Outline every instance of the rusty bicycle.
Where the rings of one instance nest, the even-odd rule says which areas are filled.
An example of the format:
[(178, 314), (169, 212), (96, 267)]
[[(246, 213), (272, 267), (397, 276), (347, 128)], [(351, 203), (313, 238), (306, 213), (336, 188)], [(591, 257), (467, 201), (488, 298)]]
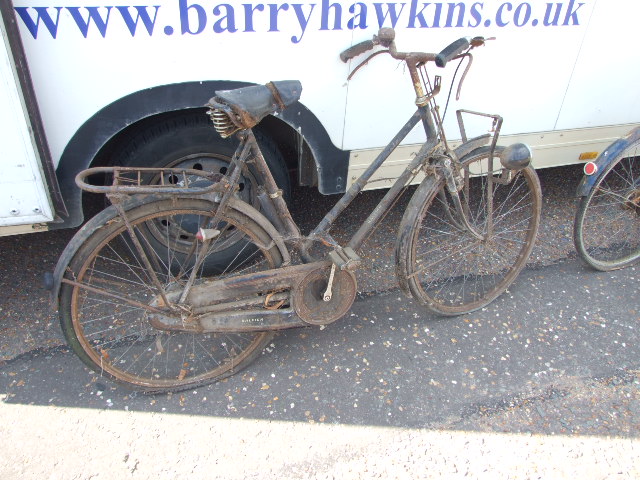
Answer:
[[(382, 52), (406, 64), (415, 90), (417, 110), (371, 165), (308, 235), (302, 235), (266, 164), (252, 129), (263, 117), (281, 111), (300, 99), (301, 84), (293, 80), (217, 92), (208, 104), (214, 127), (224, 137), (235, 135), (241, 140), (227, 172), (213, 174), (204, 170), (101, 167), (81, 171), (75, 182), (84, 190), (106, 194), (113, 204), (88, 222), (67, 245), (54, 272), (54, 291), (66, 340), (83, 362), (105, 377), (146, 392), (176, 391), (216, 381), (241, 370), (267, 346), (278, 329), (333, 323), (347, 313), (357, 295), (356, 272), (361, 262), (359, 249), (402, 193), (423, 176), (413, 193), (400, 224), (395, 251), (398, 282), (402, 291), (430, 310), (443, 315), (458, 315), (482, 308), (505, 291), (517, 277), (531, 253), (540, 220), (541, 191), (528, 146), (519, 143), (504, 148), (497, 145), (502, 117), (463, 110), (457, 111), (462, 143), (454, 149), (447, 139), (435, 97), (440, 91), (441, 77), (436, 75), (433, 84), (426, 68), (431, 62), (442, 68), (453, 59), (471, 59), (471, 50), (485, 44), (485, 38), (459, 39), (438, 54), (397, 51), (394, 30), (383, 27), (375, 37), (343, 51), (340, 58), (346, 62), (377, 47), (381, 47), (352, 71)], [(341, 246), (330, 233), (332, 226), (404, 137), (421, 122), (427, 140), (348, 243)], [(257, 178), (260, 210), (240, 199), (241, 180), (249, 164)], [(490, 133), (467, 139), (463, 116), (479, 115), (492, 125)], [(97, 173), (106, 174), (113, 180), (107, 185), (92, 181)], [(145, 180), (151, 175), (161, 180), (152, 184)]]
[(622, 268), (636, 263), (640, 258), (640, 127), (637, 127), (607, 147), (594, 162), (587, 163), (584, 168), (584, 176), (577, 190), (579, 200), (574, 221), (573, 237), (575, 246), (579, 256), (584, 263), (597, 270), (606, 271)]

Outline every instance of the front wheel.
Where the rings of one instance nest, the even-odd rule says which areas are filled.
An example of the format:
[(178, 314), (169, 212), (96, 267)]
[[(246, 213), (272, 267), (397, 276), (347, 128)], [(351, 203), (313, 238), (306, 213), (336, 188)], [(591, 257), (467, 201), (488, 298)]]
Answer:
[[(127, 218), (145, 254), (140, 252), (122, 219), (114, 214), (95, 229), (76, 252), (68, 264), (60, 293), (59, 311), (63, 333), (72, 349), (86, 365), (107, 378), (147, 392), (164, 392), (181, 390), (213, 382), (239, 371), (256, 357), (273, 336), (272, 332), (240, 333), (199, 333), (191, 331), (173, 331), (154, 327), (150, 308), (162, 309), (165, 304), (159, 288), (168, 293), (183, 288), (195, 264), (194, 255), (188, 253), (183, 244), (188, 239), (194, 243), (197, 228), (217, 228), (220, 232), (204, 254), (211, 258), (196, 276), (196, 283), (275, 268), (282, 264), (282, 257), (271, 236), (248, 215), (230, 206), (216, 224), (211, 223), (217, 206), (202, 199), (165, 199), (142, 204), (127, 210)], [(153, 242), (157, 235), (164, 235), (163, 248), (158, 248)], [(230, 247), (235, 249), (236, 255), (228, 255)]]
[(479, 149), (462, 159), (465, 184), (459, 194), (465, 214), (476, 235), (469, 230), (459, 216), (443, 179), (432, 177), (425, 180), (415, 192), (406, 210), (402, 221), (396, 250), (398, 279), (403, 289), (410, 292), (416, 300), (438, 314), (447, 315), (459, 315), (484, 307), (507, 289), (525, 265), (533, 247), (539, 225), (541, 208), (541, 191), (539, 181), (534, 169), (530, 167), (512, 173), (509, 180), (499, 178), (503, 174), (497, 156), (501, 150), (499, 146), (495, 153), (491, 183), (488, 179), (488, 160), (490, 153), (488, 148)]
[(637, 140), (624, 150), (616, 161), (611, 162), (587, 195), (581, 198), (578, 206), (574, 223), (574, 242), (578, 253), (584, 262), (595, 269), (603, 271), (618, 269), (629, 265), (640, 259), (640, 140)]

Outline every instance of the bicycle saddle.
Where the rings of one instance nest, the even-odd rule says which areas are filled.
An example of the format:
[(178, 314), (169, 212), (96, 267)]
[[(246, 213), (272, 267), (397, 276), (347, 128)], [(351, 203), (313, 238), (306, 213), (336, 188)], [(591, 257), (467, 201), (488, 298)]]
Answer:
[(302, 87), (300, 81), (294, 80), (269, 82), (265, 85), (258, 85), (229, 90), (216, 91), (214, 97), (210, 99), (208, 105), (212, 110), (212, 117), (216, 125), (215, 110), (222, 110), (239, 130), (253, 127), (268, 115), (280, 112), (295, 102), (300, 98)]

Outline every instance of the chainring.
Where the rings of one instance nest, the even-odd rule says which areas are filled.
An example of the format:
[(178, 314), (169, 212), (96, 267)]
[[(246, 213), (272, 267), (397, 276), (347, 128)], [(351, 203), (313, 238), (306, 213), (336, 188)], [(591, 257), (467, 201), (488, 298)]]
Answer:
[(355, 299), (357, 288), (355, 275), (350, 271), (336, 269), (332, 285), (332, 296), (328, 302), (323, 299), (330, 278), (331, 266), (326, 266), (311, 272), (299, 283), (292, 293), (292, 303), (297, 314), (304, 322), (314, 325), (325, 325), (336, 321), (348, 312)]

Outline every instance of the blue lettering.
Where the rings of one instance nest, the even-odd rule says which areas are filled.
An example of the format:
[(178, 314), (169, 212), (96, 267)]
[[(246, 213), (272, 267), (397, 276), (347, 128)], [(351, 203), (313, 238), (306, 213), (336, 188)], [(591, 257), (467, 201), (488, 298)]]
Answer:
[[(179, 7), (181, 27), (181, 32), (183, 35), (187, 33), (194, 35), (201, 33), (205, 29), (207, 22), (207, 16), (203, 7), (197, 4), (189, 5), (187, 4), (187, 0), (179, 0)], [(197, 26), (195, 30), (191, 30), (190, 19), (191, 21), (190, 13), (194, 12), (197, 17)]]
[(428, 28), (428, 25), (423, 15), (423, 11), (431, 4), (429, 3), (423, 3), (423, 6), (419, 12), (417, 10), (417, 0), (412, 0), (411, 5), (409, 17), (408, 28), (415, 28), (415, 24), (416, 20), (420, 23), (420, 28)]
[(554, 3), (547, 3), (546, 9), (543, 22), (543, 26), (557, 26), (562, 9), (563, 5), (562, 3), (555, 3), (556, 7), (554, 19), (550, 21), (551, 15), (551, 11), (553, 7)]
[(374, 3), (374, 6), (378, 20), (379, 27), (382, 27), (388, 16), (389, 16), (391, 23), (391, 27), (395, 28), (398, 18), (401, 14), (404, 8), (405, 3), (400, 4), (401, 6), (399, 12), (396, 12), (396, 3), (387, 3), (387, 10), (383, 12), (382, 3)]
[[(252, 0), (216, 0), (211, 3), (212, 9), (199, 0), (177, 0), (181, 35), (198, 35), (210, 29), (216, 33), (236, 32), (240, 29), (245, 32), (274, 32), (287, 31), (291, 43), (299, 45), (309, 28), (325, 31), (367, 29), (370, 25), (411, 28), (472, 28), (496, 26), (512, 28), (530, 26), (580, 26), (580, 9), (587, 4), (586, 0), (539, 1), (521, 0), (516, 2), (501, 0), (491, 3), (492, 17), (485, 9), (486, 0), (457, 0), (426, 2), (422, 0), (352, 0), (348, 2), (341, 0), (271, 0), (272, 3), (251, 3)], [(26, 32), (36, 39), (48, 32), (54, 40), (60, 34), (60, 21), (64, 28), (78, 29), (84, 38), (97, 33), (106, 38), (111, 9), (117, 10), (132, 38), (145, 31), (150, 37), (162, 30), (168, 37), (178, 30), (175, 23), (158, 26), (160, 5), (133, 6), (132, 2), (117, 2), (122, 6), (54, 7), (15, 7), (16, 17), (20, 19)], [(110, 29), (111, 35), (124, 31), (120, 22), (116, 30)], [(299, 30), (294, 32), (296, 20)], [(314, 8), (320, 4), (320, 13)], [(406, 4), (410, 8), (405, 12)]]
[(245, 27), (244, 32), (255, 32), (253, 24), (253, 15), (256, 10), (260, 11), (264, 11), (264, 4), (257, 4), (255, 7), (250, 4), (243, 4), (245, 12)]
[(503, 27), (509, 24), (511, 22), (505, 22), (502, 17), (503, 9), (506, 7), (508, 11), (512, 11), (513, 7), (511, 3), (503, 3), (498, 9), (496, 16), (496, 23), (499, 27)]
[(577, 16), (577, 12), (585, 3), (579, 3), (577, 7), (574, 11), (574, 0), (570, 0), (569, 4), (563, 25), (565, 26), (569, 25), (569, 20), (572, 20), (572, 25), (579, 25), (579, 21)]
[[(347, 23), (347, 27), (352, 30), (357, 29), (355, 28), (366, 29), (367, 27), (366, 19), (367, 17), (367, 6), (363, 3), (359, 2), (354, 4), (349, 7), (349, 13), (353, 14), (353, 17), (349, 19)], [(359, 11), (356, 13), (356, 7), (359, 7)]]
[(106, 36), (106, 30), (109, 19), (110, 13), (112, 6), (103, 7), (107, 9), (107, 14), (106, 19), (102, 18), (99, 12), (99, 7), (84, 7), (89, 12), (86, 22), (79, 11), (79, 7), (66, 7), (84, 37), (87, 38), (88, 34), (88, 29), (92, 19), (103, 38)]
[(57, 35), (57, 31), (60, 14), (62, 7), (54, 7), (57, 11), (55, 23), (50, 16), (47, 7), (32, 7), (36, 12), (36, 21), (34, 22), (28, 12), (29, 7), (15, 7), (15, 10), (22, 20), (34, 39), (36, 39), (38, 34), (38, 28), (41, 20), (53, 38), (55, 39)]
[(232, 6), (228, 4), (221, 4), (214, 7), (213, 12), (214, 16), (220, 16), (222, 13), (222, 7), (224, 7), (225, 11), (221, 18), (214, 22), (213, 28), (214, 32), (219, 33), (226, 31), (233, 32), (237, 31), (235, 24), (235, 19), (234, 10)]
[[(527, 24), (531, 16), (531, 6), (527, 3), (522, 3), (516, 8), (514, 16), (514, 22), (516, 26), (521, 27)], [(524, 14), (524, 18), (521, 18), (523, 7), (525, 11)]]
[(322, 0), (321, 15), (321, 25), (320, 30), (329, 30), (329, 17), (330, 9), (333, 10), (334, 18), (334, 25), (333, 30), (340, 30), (342, 29), (341, 25), (342, 7), (339, 3), (329, 3), (329, 0)]
[(448, 6), (447, 20), (446, 21), (445, 27), (452, 27), (453, 17), (455, 10), (458, 9), (458, 19), (455, 27), (462, 27), (464, 18), (465, 11), (465, 7), (464, 3), (459, 3), (455, 4), (453, 3), (449, 3)]
[(432, 26), (435, 28), (439, 28), (440, 26), (440, 18), (442, 11), (442, 4), (440, 3), (435, 3), (436, 11), (434, 17), (434, 21)]
[[(475, 2), (477, 3), (472, 4), (471, 8), (470, 9), (470, 13), (472, 17), (475, 21), (477, 23), (473, 24), (470, 21), (468, 24), (469, 27), (474, 28), (479, 26), (482, 20), (482, 16), (480, 11), (483, 7), (483, 3)], [(479, 6), (480, 10), (478, 8)]]
[(273, 4), (269, 4), (270, 14), (270, 26), (269, 31), (278, 31), (278, 13), (282, 10), (288, 11), (289, 5), (285, 3), (281, 5)]
[(303, 4), (292, 4), (294, 10), (300, 26), (301, 28), (301, 33), (299, 37), (292, 36), (291, 39), (292, 43), (298, 43), (301, 41), (304, 34), (315, 5), (316, 4), (310, 4), (311, 8), (307, 17), (304, 16), (303, 8)]
[(132, 36), (135, 36), (137, 28), (138, 20), (141, 19), (149, 35), (152, 36), (158, 12), (159, 6), (154, 6), (155, 10), (153, 19), (151, 19), (147, 11), (147, 7), (141, 6), (136, 6), (134, 7), (137, 13), (134, 21), (129, 11), (129, 7), (117, 6), (116, 8), (120, 13)]

